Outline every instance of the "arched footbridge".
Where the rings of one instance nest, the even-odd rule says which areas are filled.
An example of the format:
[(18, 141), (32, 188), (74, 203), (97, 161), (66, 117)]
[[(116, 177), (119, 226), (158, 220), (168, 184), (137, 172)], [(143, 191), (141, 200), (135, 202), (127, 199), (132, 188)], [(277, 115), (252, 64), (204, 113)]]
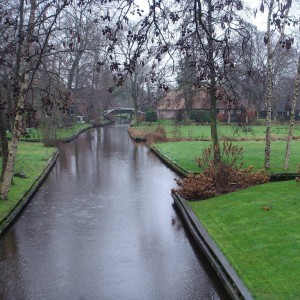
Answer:
[[(131, 119), (132, 119), (132, 115), (134, 115), (135, 111), (133, 108), (115, 108), (107, 110), (101, 113), (103, 117), (111, 120), (115, 118), (116, 115), (128, 114), (130, 118)], [(144, 115), (144, 112), (140, 111), (138, 111), (139, 116), (140, 115)]]

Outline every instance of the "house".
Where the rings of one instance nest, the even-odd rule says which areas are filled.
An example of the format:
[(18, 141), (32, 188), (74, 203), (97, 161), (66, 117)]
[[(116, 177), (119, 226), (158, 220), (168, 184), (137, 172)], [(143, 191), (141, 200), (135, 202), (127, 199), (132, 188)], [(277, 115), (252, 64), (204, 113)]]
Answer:
[[(290, 104), (286, 104), (283, 111), (282, 111), (281, 115), (285, 120), (289, 120), (290, 119), (291, 111), (291, 106)], [(300, 120), (300, 101), (298, 101), (295, 108), (295, 120)]]
[(185, 106), (185, 102), (184, 98), (182, 94), (176, 91), (171, 91), (166, 94), (166, 96), (159, 101), (158, 102), (156, 109), (157, 109), (157, 113), (158, 119), (176, 119), (179, 113), (184, 112), (186, 111)]
[[(177, 119), (181, 115), (186, 116), (186, 102), (182, 91), (170, 91), (158, 102), (157, 109), (157, 114), (159, 119)], [(207, 90), (202, 89), (198, 89), (193, 91), (191, 102), (191, 110), (204, 111), (210, 112), (210, 96)], [(230, 112), (230, 120), (232, 121), (239, 120), (238, 115), (245, 114), (246, 110), (243, 106), (237, 107), (232, 105), (231, 107), (224, 102), (217, 100), (217, 116), (224, 115), (224, 118), (228, 119), (228, 112)]]

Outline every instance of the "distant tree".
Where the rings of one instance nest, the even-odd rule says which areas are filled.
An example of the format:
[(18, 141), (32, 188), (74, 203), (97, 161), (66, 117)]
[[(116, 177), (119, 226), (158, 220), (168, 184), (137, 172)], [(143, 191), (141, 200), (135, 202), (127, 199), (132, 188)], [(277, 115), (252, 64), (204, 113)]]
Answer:
[[(265, 157), (265, 161), (264, 165), (265, 169), (270, 169), (271, 143), (271, 131), (272, 109), (273, 85), (272, 87), (273, 75), (273, 60), (275, 52), (280, 45), (289, 50), (293, 42), (293, 38), (287, 37), (285, 35), (285, 30), (286, 24), (289, 24), (289, 12), (292, 4), (292, 0), (283, 0), (279, 1), (271, 0), (262, 1), (260, 10), (263, 12), (266, 5), (267, 9), (267, 30), (264, 38), (264, 42), (267, 47), (267, 78), (266, 101), (266, 136)], [(279, 32), (279, 37), (276, 39), (274, 45), (272, 42), (272, 36), (276, 31)]]
[[(155, 82), (158, 68), (171, 61), (175, 67), (176, 57), (179, 52), (188, 56), (191, 52), (191, 41), (193, 40), (201, 52), (198, 52), (196, 62), (191, 62), (196, 66), (197, 72), (195, 86), (205, 85), (210, 96), (211, 112), (211, 135), (213, 146), (219, 145), (216, 115), (217, 98), (223, 95), (217, 93), (218, 86), (226, 76), (224, 72), (224, 66), (234, 67), (229, 46), (229, 39), (236, 33), (244, 36), (242, 47), (245, 47), (248, 36), (247, 26), (237, 12), (243, 10), (243, 0), (237, 0), (228, 1), (224, 0), (216, 2), (212, 0), (202, 1), (198, 0), (180, 1), (167, 1), (155, 0), (150, 2), (146, 13), (133, 1), (129, 1), (128, 10), (123, 7), (124, 17), (118, 17), (117, 28), (110, 26), (106, 27), (106, 36), (111, 42), (109, 49), (111, 56), (116, 58), (111, 64), (112, 69), (119, 75), (118, 82), (125, 80), (126, 74), (131, 74), (136, 65), (140, 55), (139, 50), (147, 46), (149, 52), (154, 53), (156, 62), (152, 65), (151, 76)], [(128, 47), (134, 50), (128, 64), (118, 60), (114, 45), (118, 36), (118, 32), (122, 31), (127, 19), (127, 12), (136, 13), (137, 22), (136, 30), (128, 31), (127, 39)], [(168, 84), (160, 83), (161, 89), (168, 90)], [(215, 152), (215, 159), (220, 160), (220, 153)]]
[(290, 120), (288, 136), (285, 155), (284, 169), (287, 170), (288, 168), (290, 155), (291, 149), (291, 143), (294, 131), (295, 121), (295, 110), (299, 95), (300, 75), (300, 57), (299, 55), (298, 61), (297, 72), (295, 81), (294, 86), (293, 96), (291, 106), (290, 116)]
[(191, 57), (184, 55), (179, 59), (178, 64), (178, 69), (176, 81), (178, 86), (178, 90), (182, 92), (185, 103), (185, 109), (186, 117), (189, 117), (191, 113), (192, 109), (192, 99), (196, 92), (195, 84), (197, 79), (196, 76), (196, 64), (195, 66), (196, 57), (191, 55)]

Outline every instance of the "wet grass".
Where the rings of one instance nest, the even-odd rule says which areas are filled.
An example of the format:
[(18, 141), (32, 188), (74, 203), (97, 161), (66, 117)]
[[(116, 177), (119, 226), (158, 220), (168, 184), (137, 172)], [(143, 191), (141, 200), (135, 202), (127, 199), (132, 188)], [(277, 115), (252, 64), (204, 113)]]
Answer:
[[(179, 140), (203, 140), (209, 141), (211, 136), (210, 130), (210, 125), (177, 125), (173, 122), (169, 120), (160, 120), (162, 121), (151, 123), (142, 123), (142, 125), (135, 127), (135, 132), (138, 137), (142, 138), (148, 133), (154, 132), (157, 126), (163, 126), (166, 132), (168, 139)], [(265, 140), (265, 126), (256, 125), (244, 127), (240, 127), (235, 124), (229, 125), (225, 125), (223, 124), (218, 127), (219, 138), (222, 140)], [(275, 123), (272, 127), (272, 139), (282, 139), (287, 137), (288, 131), (288, 125), (275, 125)], [(296, 126), (294, 136), (295, 138), (300, 139), (300, 126)]]
[[(74, 135), (78, 132), (82, 130), (91, 126), (90, 124), (82, 123), (78, 123), (71, 127), (64, 128), (60, 128), (56, 129), (56, 135), (58, 139), (61, 138), (66, 138), (70, 137)], [(41, 130), (33, 128), (29, 128), (29, 129), (26, 133), (26, 135), (21, 136), (21, 140), (29, 141), (32, 140), (39, 140), (43, 139), (43, 135)], [(12, 136), (9, 132), (8, 137)]]
[[(15, 168), (15, 172), (23, 172), (26, 176), (26, 178), (13, 177), (13, 183), (9, 193), (9, 199), (6, 201), (0, 201), (0, 224), (3, 220), (11, 210), (15, 206), (36, 180), (47, 166), (49, 160), (53, 155), (56, 149), (52, 147), (46, 147), (41, 143), (23, 142), (19, 143), (17, 158)], [(0, 164), (2, 164), (2, 160), (0, 157)]]
[[(209, 146), (209, 142), (197, 141), (178, 142), (158, 143), (154, 145), (160, 152), (185, 170), (192, 172), (199, 172), (201, 171), (195, 163), (195, 157), (201, 156), (203, 150)], [(255, 170), (263, 169), (264, 165), (264, 153), (265, 143), (262, 141), (241, 141), (232, 143), (243, 147), (244, 151), (244, 167), (253, 166)], [(274, 141), (271, 145), (271, 166), (270, 173), (285, 172), (283, 169), (286, 141)], [(299, 155), (300, 149), (300, 141), (293, 141), (288, 172), (297, 172), (300, 161)]]
[(298, 299), (300, 294), (300, 258), (299, 254), (300, 244), (300, 224), (299, 220), (300, 208), (299, 196), (300, 184), (294, 180), (282, 182), (270, 183), (254, 187), (202, 201), (193, 202), (189, 204), (226, 257), (230, 262), (253, 295), (255, 299)]

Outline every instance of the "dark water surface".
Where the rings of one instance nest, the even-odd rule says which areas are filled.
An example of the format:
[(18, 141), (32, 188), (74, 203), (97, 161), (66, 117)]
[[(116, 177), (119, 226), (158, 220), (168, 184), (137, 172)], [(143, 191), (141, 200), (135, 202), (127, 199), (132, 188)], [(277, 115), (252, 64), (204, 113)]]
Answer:
[(0, 240), (0, 298), (9, 299), (226, 299), (225, 292), (209, 266), (204, 260), (181, 223), (179, 216), (173, 207), (170, 191), (175, 185), (174, 178), (175, 174), (161, 163), (146, 147), (134, 143), (128, 136), (124, 125), (100, 129), (94, 129), (82, 134), (74, 143), (62, 145), (59, 159), (47, 179), (18, 220)]

